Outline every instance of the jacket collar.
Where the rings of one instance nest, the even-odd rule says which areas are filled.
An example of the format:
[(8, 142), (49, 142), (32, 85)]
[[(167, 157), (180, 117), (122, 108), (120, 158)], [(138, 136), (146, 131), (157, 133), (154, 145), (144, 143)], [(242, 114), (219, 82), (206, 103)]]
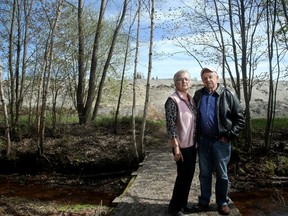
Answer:
[[(224, 90), (224, 87), (218, 83), (217, 82), (217, 87), (215, 91), (214, 90), (213, 94), (216, 93), (218, 95), (222, 94)], [(203, 92), (208, 92), (208, 91), (204, 86), (203, 88)]]

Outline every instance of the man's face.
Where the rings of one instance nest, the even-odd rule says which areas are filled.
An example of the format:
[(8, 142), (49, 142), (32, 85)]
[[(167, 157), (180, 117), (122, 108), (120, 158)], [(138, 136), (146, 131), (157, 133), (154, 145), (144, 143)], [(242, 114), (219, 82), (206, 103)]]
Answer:
[(218, 75), (214, 72), (212, 72), (208, 70), (204, 71), (201, 78), (202, 78), (202, 81), (205, 87), (211, 92), (215, 91), (217, 87), (218, 81)]

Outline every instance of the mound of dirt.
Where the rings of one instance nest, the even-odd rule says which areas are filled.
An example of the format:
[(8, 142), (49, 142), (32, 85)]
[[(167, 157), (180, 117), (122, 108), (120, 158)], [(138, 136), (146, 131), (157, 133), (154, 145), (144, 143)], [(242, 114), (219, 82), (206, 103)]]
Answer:
[[(149, 84), (150, 88), (149, 91), (149, 108), (154, 111), (149, 117), (153, 119), (164, 119), (164, 105), (167, 98), (174, 90), (173, 79), (152, 79)], [(251, 116), (253, 118), (265, 118), (267, 114), (269, 91), (269, 83), (266, 81), (258, 81), (252, 89), (252, 94), (250, 102)], [(288, 116), (288, 81), (279, 81), (278, 86), (277, 95), (275, 99), (276, 101), (276, 117)], [(132, 107), (133, 89), (132, 80), (129, 80), (124, 87), (120, 111), (120, 116), (131, 116)], [(136, 115), (143, 116), (143, 109), (145, 100), (147, 83), (146, 79), (137, 79), (135, 90), (136, 96)], [(117, 99), (114, 94), (111, 94), (111, 90), (109, 88), (104, 90), (103, 95), (104, 100), (98, 113), (101, 115), (108, 115), (115, 112), (117, 105)], [(192, 96), (196, 90), (203, 87), (202, 81), (196, 80), (192, 80), (190, 92)], [(241, 99), (242, 107), (245, 108), (244, 97), (243, 98), (244, 93), (242, 88), (241, 93)], [(232, 86), (227, 79), (227, 87), (233, 91)], [(221, 79), (219, 83), (222, 83)]]

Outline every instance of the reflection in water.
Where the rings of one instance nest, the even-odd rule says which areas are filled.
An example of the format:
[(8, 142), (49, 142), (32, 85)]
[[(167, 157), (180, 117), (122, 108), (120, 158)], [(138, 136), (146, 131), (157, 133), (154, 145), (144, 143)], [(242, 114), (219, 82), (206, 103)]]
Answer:
[(53, 187), (47, 185), (33, 184), (21, 184), (10, 182), (2, 182), (1, 180), (0, 187), (0, 195), (11, 197), (16, 197), (37, 199), (43, 201), (54, 201), (59, 203), (68, 204), (93, 204), (97, 203), (105, 205), (110, 205), (112, 201), (116, 196), (115, 194), (107, 193), (103, 193), (94, 191), (90, 188), (77, 187), (73, 186), (67, 187), (68, 186), (57, 187)]
[[(48, 184), (21, 184), (8, 181), (0, 181), (0, 195), (4, 196), (15, 197), (32, 198), (44, 201), (54, 201), (59, 203), (72, 204), (82, 204), (80, 203), (91, 204), (100, 203), (109, 206), (117, 195), (112, 193), (103, 193), (95, 191), (91, 188), (73, 186), (69, 187), (65, 186), (52, 187)], [(250, 192), (238, 192), (230, 193), (229, 196), (232, 200), (243, 216), (288, 216), (288, 189), (278, 190)]]
[(240, 192), (230, 193), (229, 196), (232, 200), (243, 216), (262, 216), (266, 215), (273, 216), (288, 216), (288, 189), (280, 190), (275, 189), (275, 190), (266, 191), (248, 192)]

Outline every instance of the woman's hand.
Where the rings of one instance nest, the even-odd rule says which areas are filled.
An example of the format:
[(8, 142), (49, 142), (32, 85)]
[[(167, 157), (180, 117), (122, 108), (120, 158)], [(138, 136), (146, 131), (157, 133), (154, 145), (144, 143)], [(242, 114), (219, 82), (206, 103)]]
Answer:
[(180, 148), (178, 145), (175, 145), (174, 148), (174, 160), (177, 161), (180, 159), (182, 160), (182, 163), (184, 161)]
[(179, 145), (180, 144), (180, 140), (177, 138), (173, 138), (172, 140), (171, 138), (171, 143), (173, 147), (174, 159), (176, 161), (178, 161), (180, 158), (183, 162), (184, 161)]

